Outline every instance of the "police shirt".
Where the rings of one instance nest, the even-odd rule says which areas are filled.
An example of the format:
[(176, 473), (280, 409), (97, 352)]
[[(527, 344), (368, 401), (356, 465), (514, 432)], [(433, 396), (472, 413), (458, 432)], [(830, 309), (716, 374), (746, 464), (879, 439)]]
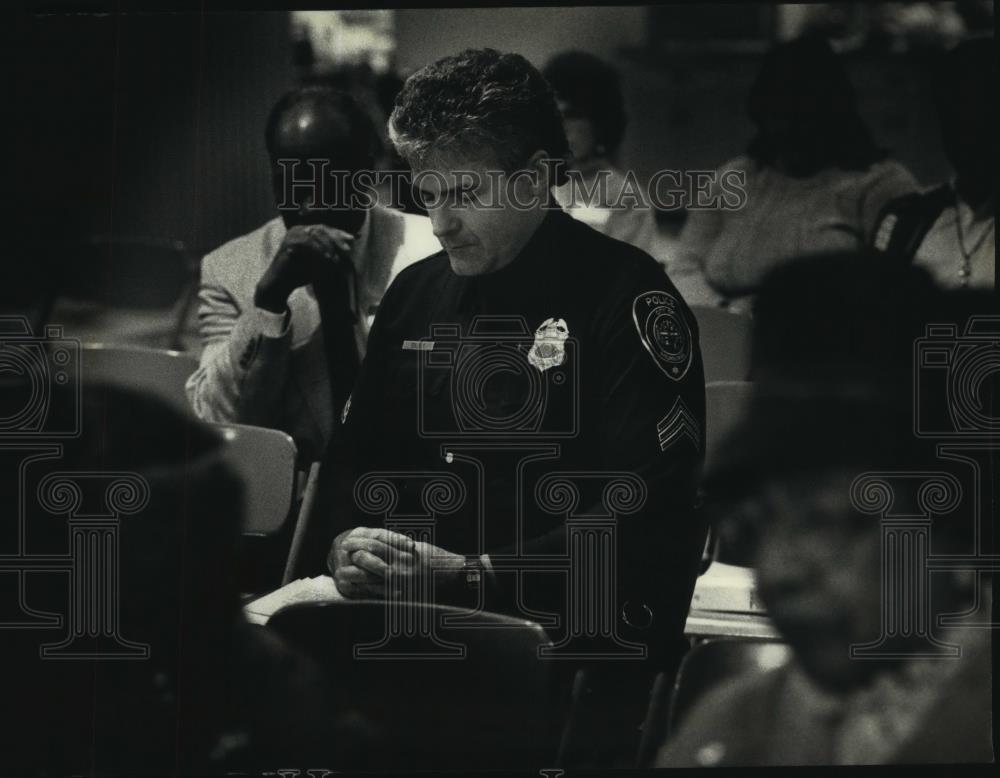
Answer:
[[(497, 574), (489, 609), (535, 613), (564, 613), (570, 598), (567, 581), (581, 572), (566, 569), (567, 554), (607, 579), (580, 584), (607, 587), (620, 629), (646, 640), (654, 632), (680, 636), (697, 571), (705, 529), (692, 512), (705, 432), (704, 380), (696, 320), (659, 265), (643, 251), (603, 235), (560, 211), (551, 211), (516, 258), (496, 272), (474, 276), (455, 275), (444, 250), (403, 270), (385, 294), (371, 331), (366, 359), (325, 464), (334, 535), (356, 526), (386, 526), (397, 531), (432, 524), (433, 544), (462, 555), (487, 554)], [(597, 529), (575, 534), (567, 526)]]

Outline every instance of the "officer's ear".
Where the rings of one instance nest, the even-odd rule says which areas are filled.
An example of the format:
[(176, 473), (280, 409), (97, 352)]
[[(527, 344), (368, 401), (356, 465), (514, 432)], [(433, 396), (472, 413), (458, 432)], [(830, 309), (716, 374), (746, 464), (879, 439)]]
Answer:
[(531, 180), (536, 189), (533, 193), (539, 200), (544, 201), (546, 195), (554, 183), (550, 155), (545, 151), (539, 148), (528, 160), (525, 168), (532, 173)]

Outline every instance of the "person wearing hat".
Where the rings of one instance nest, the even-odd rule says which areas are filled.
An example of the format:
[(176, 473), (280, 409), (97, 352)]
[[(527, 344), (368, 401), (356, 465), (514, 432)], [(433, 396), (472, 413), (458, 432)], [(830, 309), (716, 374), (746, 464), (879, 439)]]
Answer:
[[(758, 299), (754, 353), (760, 368), (745, 419), (723, 447), (725, 454), (706, 478), (705, 492), (713, 497), (723, 524), (741, 525), (741, 537), (752, 540), (758, 588), (769, 615), (791, 649), (791, 659), (778, 669), (752, 672), (707, 692), (660, 751), (655, 766), (888, 764), (892, 763), (990, 761), (989, 630), (930, 627), (938, 646), (961, 646), (960, 657), (933, 655), (919, 631), (883, 630), (884, 614), (903, 607), (907, 589), (894, 596), (882, 587), (885, 561), (880, 515), (869, 508), (879, 494), (892, 494), (894, 516), (927, 513), (919, 495), (904, 488), (908, 476), (963, 472), (934, 453), (935, 442), (914, 436), (911, 401), (913, 343), (928, 322), (944, 320), (983, 301), (937, 297), (928, 274), (912, 267), (883, 265), (867, 275), (859, 273), (871, 257), (845, 256), (807, 260), (771, 274)], [(957, 497), (953, 505), (934, 514), (930, 537), (931, 554), (970, 552), (970, 501)], [(934, 574), (929, 611), (933, 616), (971, 612), (976, 592), (965, 573)], [(852, 650), (880, 642), (880, 651), (852, 657)], [(896, 487), (871, 486), (882, 476)], [(921, 396), (921, 402), (940, 402), (943, 398)]]

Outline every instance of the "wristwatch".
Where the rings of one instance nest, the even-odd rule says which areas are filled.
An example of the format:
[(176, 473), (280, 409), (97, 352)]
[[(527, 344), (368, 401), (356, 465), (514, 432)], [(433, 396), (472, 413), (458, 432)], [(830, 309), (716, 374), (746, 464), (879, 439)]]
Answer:
[(465, 557), (461, 573), (461, 578), (464, 590), (468, 592), (474, 592), (478, 591), (482, 584), (482, 579), (485, 569), (480, 556), (470, 555)]

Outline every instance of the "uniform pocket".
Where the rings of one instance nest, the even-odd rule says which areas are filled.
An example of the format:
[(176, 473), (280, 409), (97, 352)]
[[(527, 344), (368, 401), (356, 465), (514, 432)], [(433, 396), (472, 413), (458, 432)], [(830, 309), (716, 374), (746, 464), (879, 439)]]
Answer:
[(401, 348), (387, 373), (387, 381), (386, 392), (393, 396), (408, 397), (420, 394), (437, 396), (443, 392), (450, 377), (448, 368), (441, 368), (428, 361), (428, 356), (433, 352), (420, 352)]

